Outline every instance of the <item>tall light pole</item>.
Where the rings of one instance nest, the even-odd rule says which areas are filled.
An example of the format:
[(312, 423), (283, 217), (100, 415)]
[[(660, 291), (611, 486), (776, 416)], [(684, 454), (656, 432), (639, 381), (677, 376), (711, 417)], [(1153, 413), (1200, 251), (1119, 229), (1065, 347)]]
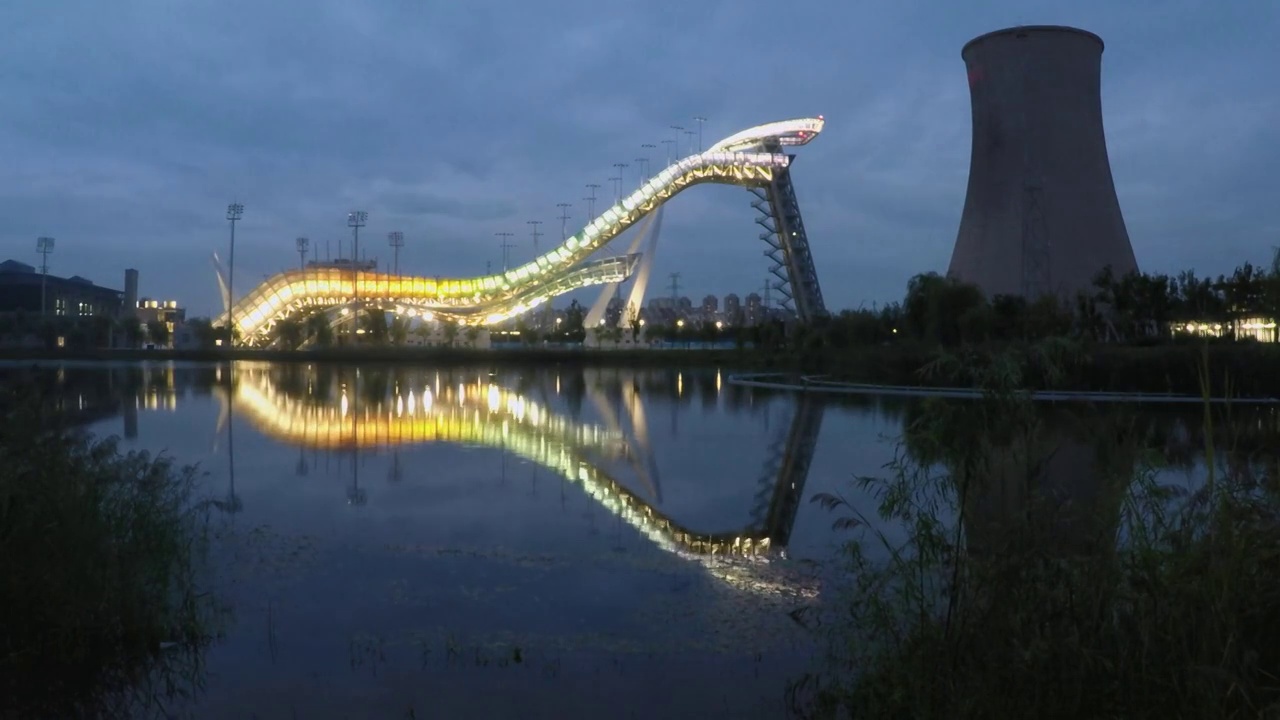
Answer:
[(640, 180), (639, 184), (643, 185), (643, 183), (648, 179), (648, 164), (649, 160), (646, 156), (634, 159), (640, 170)]
[(563, 202), (557, 203), (557, 207), (561, 209), (561, 214), (559, 218), (562, 224), (562, 242), (567, 241), (567, 222), (570, 216), (568, 213), (568, 209), (572, 207), (570, 203)]
[(356, 210), (348, 213), (348, 225), (353, 231), (353, 250), (352, 254), (353, 282), (353, 306), (351, 332), (353, 344), (359, 323), (357, 314), (354, 307), (359, 298), (359, 290), (358, 286), (359, 276), (359, 229), (367, 224), (367, 212)]
[(229, 336), (228, 343), (230, 347), (234, 347), (235, 343), (236, 327), (234, 319), (234, 281), (235, 229), (236, 222), (243, 216), (243, 205), (237, 202), (227, 205), (226, 217), (230, 226), (230, 245), (228, 269), (228, 324)]
[(592, 183), (585, 186), (590, 192), (590, 196), (582, 199), (588, 203), (588, 222), (594, 221), (594, 204), (596, 200), (596, 192), (601, 186), (598, 184)]
[(692, 150), (693, 142), (693, 138), (697, 133), (691, 130), (685, 130), (684, 134), (688, 139), (688, 145)]
[(621, 177), (614, 176), (607, 179), (613, 184), (615, 191), (615, 204), (620, 201), (621, 189)]
[(305, 270), (306, 264), (306, 255), (308, 251), (310, 243), (309, 238), (305, 237), (298, 237), (295, 242), (296, 244), (296, 248), (300, 256), (300, 268)]
[(622, 187), (623, 179), (625, 175), (625, 170), (629, 167), (628, 163), (619, 162), (613, 165), (618, 171), (618, 196), (617, 201), (620, 202), (621, 198)]
[[(654, 150), (656, 152), (656, 146), (652, 143), (645, 143), (640, 146), (646, 157), (645, 167), (648, 168), (649, 161), (648, 158), (652, 156)], [(643, 180), (647, 181), (649, 178), (647, 170), (646, 171)]]
[(674, 141), (670, 139), (665, 139), (661, 141), (666, 147), (667, 151), (667, 164), (670, 165), (674, 163), (675, 154), (674, 147)]
[(400, 250), (404, 245), (404, 236), (402, 231), (393, 231), (388, 233), (388, 241), (393, 250), (393, 274), (398, 275), (398, 255)]
[(682, 126), (678, 125), (672, 125), (668, 127), (674, 132), (674, 139), (676, 155), (675, 159), (679, 160), (680, 134), (686, 129)]
[(697, 138), (698, 136), (698, 150), (700, 154), (703, 150), (703, 136), (702, 132), (704, 123), (708, 120), (703, 116), (696, 116), (692, 119), (698, 123)]
[(532, 227), (531, 233), (535, 259), (538, 255), (539, 249), (539, 239), (542, 235), (537, 228), (543, 223), (539, 220), (530, 220), (526, 223)]
[(514, 234), (510, 232), (496, 232), (495, 235), (501, 239), (500, 245), (502, 252), (502, 261), (504, 274), (508, 270), (509, 260), (509, 250), (514, 247), (513, 243), (509, 242), (509, 238), (513, 237)]
[(41, 308), (40, 312), (42, 317), (46, 314), (46, 296), (47, 298), (46, 284), (48, 265), (47, 257), (53, 252), (55, 244), (54, 238), (50, 237), (39, 237), (37, 240), (37, 252), (42, 255), (41, 274)]

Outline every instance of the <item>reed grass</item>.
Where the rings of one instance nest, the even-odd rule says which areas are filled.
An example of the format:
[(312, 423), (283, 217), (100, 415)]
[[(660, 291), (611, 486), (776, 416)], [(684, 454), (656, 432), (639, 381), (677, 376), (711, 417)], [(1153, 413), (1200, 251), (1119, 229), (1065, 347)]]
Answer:
[(212, 597), (198, 586), (205, 541), (203, 510), (192, 500), (197, 470), (178, 466), (168, 457), (121, 451), (114, 438), (98, 439), (67, 425), (57, 407), (57, 398), (38, 389), (6, 390), (0, 397), (0, 621), (0, 718), (69, 718), (134, 717), (165, 713), (167, 703), (197, 690), (202, 651), (212, 637)]
[[(1133, 459), (1096, 465), (1095, 473), (1112, 476), (1073, 479), (1105, 488), (1095, 506), (1066, 508), (1035, 492), (1055, 451), (1025, 390), (1025, 365), (1000, 359), (968, 363), (984, 390), (984, 399), (947, 426), (947, 408), (926, 412), (908, 432), (914, 452), (901, 451), (882, 477), (857, 479), (853, 492), (878, 500), (876, 513), (859, 512), (860, 503), (833, 494), (814, 499), (837, 515), (836, 525), (852, 532), (844, 553), (849, 585), (835, 607), (809, 616), (829, 641), (825, 669), (802, 678), (789, 689), (794, 711), (806, 717), (897, 718), (1280, 718), (1280, 521), (1274, 478), (1241, 471), (1242, 459), (1231, 457), (1230, 423), (1208, 402), (1211, 373), (1205, 354), (1200, 374), (1204, 395), (1207, 478), (1195, 489), (1162, 483), (1144, 459), (1140, 440), (1110, 427), (1094, 438), (1099, 455)], [(1011, 478), (1033, 498), (994, 519), (978, 515), (974, 498)], [(1088, 520), (1085, 538), (1064, 539), (1063, 515)], [(1055, 376), (1054, 351), (1043, 353), (1038, 373)], [(892, 542), (888, 528), (905, 529), (906, 541)]]

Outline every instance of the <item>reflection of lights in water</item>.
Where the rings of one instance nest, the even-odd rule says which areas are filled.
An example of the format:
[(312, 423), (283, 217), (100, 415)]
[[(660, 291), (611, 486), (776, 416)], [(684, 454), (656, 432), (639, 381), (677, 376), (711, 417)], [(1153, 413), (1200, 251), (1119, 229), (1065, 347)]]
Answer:
[[(355, 422), (334, 421), (332, 409), (297, 403), (276, 388), (266, 373), (248, 373), (237, 389), (237, 405), (270, 436), (312, 447), (364, 447), (437, 442), (498, 448), (543, 466), (580, 485), (587, 495), (664, 550), (699, 563), (723, 582), (755, 592), (771, 592), (769, 583), (753, 576), (751, 568), (768, 562), (773, 549), (768, 538), (698, 535), (676, 524), (588, 460), (588, 453), (618, 461), (629, 449), (623, 433), (595, 425), (581, 424), (549, 412), (534, 401), (495, 385), (458, 386), (458, 403), (434, 405), (430, 390), (423, 390), (421, 412), (414, 415), (414, 393), (409, 392), (409, 414), (376, 413)], [(342, 418), (348, 413), (345, 390), (340, 400)], [(352, 504), (361, 504), (360, 490), (353, 489)]]
[(682, 373), (678, 373), (677, 378), (677, 395), (678, 397), (682, 396), (683, 392), (683, 377)]
[(403, 396), (397, 396), (396, 401), (396, 417), (403, 417), (404, 409), (404, 405), (405, 405)]
[(721, 373), (719, 368), (716, 373), (715, 382), (715, 387), (717, 395), (719, 395), (721, 391), (722, 385)]

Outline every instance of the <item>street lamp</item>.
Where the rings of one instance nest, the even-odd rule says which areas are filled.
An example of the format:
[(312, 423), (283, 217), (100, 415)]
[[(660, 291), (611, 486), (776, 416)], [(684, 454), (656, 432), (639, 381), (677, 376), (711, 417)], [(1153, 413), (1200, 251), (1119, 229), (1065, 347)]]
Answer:
[(697, 138), (698, 136), (698, 149), (700, 154), (703, 150), (703, 137), (702, 133), (703, 129), (703, 125), (707, 120), (707, 118), (702, 116), (695, 116), (693, 120), (698, 123)]
[(620, 200), (621, 188), (621, 177), (614, 176), (607, 179), (614, 184), (615, 192), (615, 204)]
[(310, 243), (309, 238), (305, 237), (298, 237), (296, 240), (296, 248), (300, 256), (300, 265), (301, 269), (305, 270), (306, 262), (306, 255), (308, 251)]
[(230, 226), (230, 245), (228, 271), (228, 328), (229, 334), (228, 343), (229, 347), (234, 347), (235, 343), (236, 328), (234, 318), (234, 281), (235, 229), (236, 222), (243, 216), (243, 205), (237, 202), (227, 205), (226, 217)]
[(674, 164), (674, 141), (670, 139), (665, 139), (660, 142), (666, 146), (668, 158), (667, 161), (668, 165)]
[(400, 250), (404, 245), (404, 236), (402, 231), (393, 231), (388, 233), (388, 238), (389, 244), (393, 249), (393, 274), (398, 275), (398, 255)]
[(55, 244), (54, 238), (50, 237), (39, 237), (37, 240), (37, 252), (42, 255), (41, 276), (41, 316), (46, 315), (46, 284), (48, 265), (47, 261), (48, 255), (53, 252)]
[(676, 159), (679, 159), (679, 150), (680, 134), (686, 129), (682, 126), (678, 125), (672, 125), (668, 127), (674, 132), (674, 139), (676, 154)]
[(640, 169), (640, 183), (642, 186), (648, 177), (648, 164), (649, 160), (646, 156), (634, 159)]
[(569, 218), (568, 210), (571, 206), (571, 204), (566, 202), (557, 203), (557, 207), (561, 209), (561, 214), (559, 217), (562, 223), (562, 242), (567, 241), (567, 221)]

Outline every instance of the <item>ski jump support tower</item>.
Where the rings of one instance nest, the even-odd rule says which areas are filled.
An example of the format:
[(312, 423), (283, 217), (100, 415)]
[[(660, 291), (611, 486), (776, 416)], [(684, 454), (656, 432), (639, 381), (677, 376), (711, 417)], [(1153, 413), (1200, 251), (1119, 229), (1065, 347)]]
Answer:
[[(666, 206), (659, 206), (655, 211), (646, 217), (627, 251), (628, 256), (639, 255), (640, 259), (629, 296), (616, 326), (626, 329), (629, 314), (633, 311), (638, 314), (642, 308), (661, 230), (662, 218)], [(617, 281), (605, 285), (600, 295), (584, 319), (584, 328), (590, 331), (603, 325), (610, 301), (624, 281)], [(639, 250), (643, 242), (644, 246), (643, 251)]]
[(999, 30), (971, 40), (960, 52), (967, 68), (972, 110), (972, 152), (967, 194), (948, 275), (979, 286), (988, 296), (1003, 295), (1021, 296), (1031, 302), (1047, 294), (1070, 300), (1080, 291), (1091, 292), (1093, 279), (1108, 266), (1118, 277), (1138, 269), (1115, 190), (1106, 145), (1100, 96), (1103, 41), (1095, 34), (1066, 26), (1027, 26)]
[[(770, 273), (778, 279), (778, 284), (774, 286), (782, 295), (781, 306), (795, 313), (800, 322), (807, 324), (828, 314), (826, 309), (798, 202), (788, 166), (775, 174), (767, 185), (747, 188), (756, 199), (750, 204), (759, 212), (756, 222), (766, 231), (758, 235), (770, 248), (763, 253), (771, 260)], [(775, 140), (765, 144), (766, 152), (780, 153), (783, 149)], [(788, 154), (793, 162), (796, 155)]]

